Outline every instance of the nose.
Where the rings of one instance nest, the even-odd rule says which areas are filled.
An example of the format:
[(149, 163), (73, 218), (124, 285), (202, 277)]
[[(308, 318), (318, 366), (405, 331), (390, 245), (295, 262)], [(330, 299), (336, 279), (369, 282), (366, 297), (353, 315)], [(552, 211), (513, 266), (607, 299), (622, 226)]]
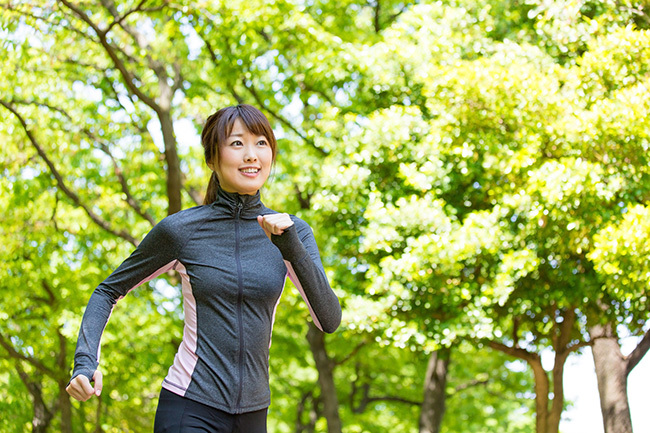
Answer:
[(247, 146), (245, 147), (246, 151), (244, 155), (244, 161), (247, 162), (252, 162), (257, 161), (257, 154), (256, 156), (255, 146)]

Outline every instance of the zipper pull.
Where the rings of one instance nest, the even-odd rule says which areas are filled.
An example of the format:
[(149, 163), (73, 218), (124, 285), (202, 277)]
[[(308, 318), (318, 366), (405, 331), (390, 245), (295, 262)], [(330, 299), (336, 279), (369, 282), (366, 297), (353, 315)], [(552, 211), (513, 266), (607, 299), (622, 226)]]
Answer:
[(243, 203), (240, 201), (238, 201), (237, 204), (236, 217), (239, 217), (241, 213), (243, 207)]

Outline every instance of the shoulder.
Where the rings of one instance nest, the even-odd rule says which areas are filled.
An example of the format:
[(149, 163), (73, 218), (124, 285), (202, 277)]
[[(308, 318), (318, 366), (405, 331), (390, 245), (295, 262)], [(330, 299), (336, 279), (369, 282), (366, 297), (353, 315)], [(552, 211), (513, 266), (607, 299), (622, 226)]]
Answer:
[(302, 241), (309, 237), (313, 238), (313, 233), (312, 229), (308, 223), (302, 219), (294, 215), (290, 215), (290, 217), (294, 223), (297, 232), (299, 236)]
[(156, 226), (163, 230), (175, 230), (203, 223), (210, 211), (208, 205), (201, 205), (179, 211), (162, 219)]
[(290, 213), (290, 217), (296, 226), (297, 229), (302, 230), (308, 229), (311, 230), (310, 226), (307, 222), (300, 218)]
[(164, 218), (154, 226), (147, 236), (147, 238), (154, 238), (151, 240), (156, 240), (176, 243), (181, 242), (200, 225), (205, 221), (206, 217), (209, 213), (209, 209), (207, 205), (202, 205), (182, 210)]
[(210, 213), (210, 205), (200, 205), (185, 209), (168, 216), (164, 218), (161, 222), (166, 221), (167, 224), (181, 224), (191, 222), (199, 222), (204, 220)]

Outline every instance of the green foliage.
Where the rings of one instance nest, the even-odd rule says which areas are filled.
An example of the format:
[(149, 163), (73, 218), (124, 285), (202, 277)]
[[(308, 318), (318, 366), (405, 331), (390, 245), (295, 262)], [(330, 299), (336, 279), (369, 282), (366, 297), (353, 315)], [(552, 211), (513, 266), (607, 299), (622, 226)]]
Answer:
[[(581, 318), (612, 320), (639, 336), (648, 320), (648, 200), (650, 192), (648, 148), (650, 38), (645, 1), (493, 1), (489, 0), (336, 2), (290, 0), (150, 5), (139, 2), (81, 2), (78, 11), (61, 2), (4, 4), (0, 22), (1, 201), (0, 264), (5, 295), (0, 303), (0, 376), (3, 431), (24, 431), (31, 422), (34, 398), (15, 371), (23, 370), (41, 390), (46, 406), (53, 410), (67, 380), (80, 317), (92, 290), (168, 210), (166, 146), (179, 152), (184, 208), (198, 203), (207, 178), (197, 135), (206, 116), (222, 106), (244, 101), (258, 106), (270, 116), (280, 140), (274, 179), (263, 192), (266, 205), (301, 216), (313, 226), (328, 275), (344, 306), (343, 330), (327, 338), (328, 354), (336, 361), (335, 376), (344, 431), (416, 431), (428, 353), (441, 347), (453, 347), (443, 431), (529, 432), (532, 428), (531, 375), (476, 343), (479, 339), (514, 345), (513, 334), (531, 353), (553, 346), (562, 317), (575, 310)], [(101, 403), (73, 403), (71, 431), (89, 431), (97, 418), (105, 431), (150, 431), (160, 382), (181, 338), (182, 326), (178, 280), (172, 276), (137, 290), (119, 304), (103, 337), (105, 390)], [(326, 431), (315, 366), (305, 338), (308, 311), (290, 286), (278, 310), (271, 357), (273, 403), (268, 416), (271, 431)], [(570, 341), (577, 344), (587, 337), (584, 319), (571, 328)], [(49, 425), (52, 432), (67, 429), (58, 412)], [(173, 132), (166, 131), (164, 112), (172, 120)]]
[(608, 296), (615, 300), (612, 304), (615, 314), (630, 328), (641, 333), (646, 322), (649, 306), (647, 292), (647, 288), (650, 281), (650, 269), (647, 259), (650, 255), (648, 236), (650, 228), (648, 206), (635, 205), (626, 210), (622, 219), (604, 226), (594, 237), (594, 248), (589, 255), (589, 259), (593, 261), (596, 269), (603, 276), (604, 282), (603, 288)]
[(534, 383), (529, 371), (516, 363), (510, 363), (505, 355), (491, 353), (484, 349), (477, 349), (463, 343), (454, 355), (454, 361), (451, 365), (450, 378), (447, 388), (447, 408), (441, 432), (484, 432), (487, 426), (489, 431), (502, 432), (531, 432), (534, 428), (532, 415), (534, 411), (533, 401), (529, 396)]

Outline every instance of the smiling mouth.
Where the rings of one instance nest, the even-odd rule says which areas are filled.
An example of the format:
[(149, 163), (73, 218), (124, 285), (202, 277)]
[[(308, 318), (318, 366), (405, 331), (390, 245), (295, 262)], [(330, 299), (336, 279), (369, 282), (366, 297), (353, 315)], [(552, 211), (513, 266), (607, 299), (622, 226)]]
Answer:
[(248, 173), (252, 174), (257, 173), (261, 170), (257, 168), (246, 168), (244, 169), (240, 169), (240, 171), (244, 173)]

